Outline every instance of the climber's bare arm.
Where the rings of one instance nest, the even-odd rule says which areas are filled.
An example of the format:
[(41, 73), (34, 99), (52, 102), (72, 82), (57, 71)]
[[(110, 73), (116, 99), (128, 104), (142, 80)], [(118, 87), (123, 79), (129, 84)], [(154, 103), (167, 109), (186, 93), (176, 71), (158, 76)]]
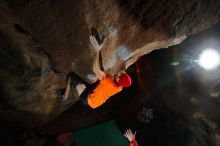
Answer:
[(67, 81), (65, 90), (64, 95), (64, 99), (68, 99), (70, 91), (70, 86), (71, 86), (70, 82), (71, 84), (71, 80), (72, 79), (68, 78), (68, 81)]
[(105, 74), (102, 70), (101, 72), (100, 65), (100, 59), (99, 61), (100, 50), (102, 49), (102, 45), (99, 45), (94, 36), (90, 36), (90, 41), (96, 54), (95, 57), (93, 68), (93, 71), (100, 81), (101, 80), (104, 78)]
[(101, 80), (104, 78), (105, 74), (103, 71), (101, 71), (100, 67), (99, 54), (98, 52), (95, 57), (95, 59), (93, 67), (93, 71), (100, 81)]
[(130, 57), (127, 61), (126, 59), (125, 66), (125, 70), (130, 66), (136, 62), (140, 57), (138, 56), (134, 56)]

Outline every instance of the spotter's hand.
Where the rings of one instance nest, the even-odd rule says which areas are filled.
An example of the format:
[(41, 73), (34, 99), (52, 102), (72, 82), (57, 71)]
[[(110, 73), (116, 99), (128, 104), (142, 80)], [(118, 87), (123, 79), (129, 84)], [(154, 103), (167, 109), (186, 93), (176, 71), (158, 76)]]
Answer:
[(130, 141), (128, 142), (133, 142), (131, 141), (135, 140), (136, 132), (136, 130), (134, 134), (132, 133), (131, 129), (129, 129), (125, 131), (124, 136)]

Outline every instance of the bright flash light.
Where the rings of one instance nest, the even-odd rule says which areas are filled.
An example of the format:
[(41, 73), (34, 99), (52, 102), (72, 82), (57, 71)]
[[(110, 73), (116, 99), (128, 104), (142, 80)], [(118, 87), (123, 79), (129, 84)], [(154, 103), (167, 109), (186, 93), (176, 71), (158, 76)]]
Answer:
[(208, 49), (203, 52), (202, 53), (200, 56), (199, 61), (199, 65), (206, 69), (207, 70), (211, 70), (218, 66), (219, 65), (220, 57), (218, 53), (218, 52), (213, 49)]

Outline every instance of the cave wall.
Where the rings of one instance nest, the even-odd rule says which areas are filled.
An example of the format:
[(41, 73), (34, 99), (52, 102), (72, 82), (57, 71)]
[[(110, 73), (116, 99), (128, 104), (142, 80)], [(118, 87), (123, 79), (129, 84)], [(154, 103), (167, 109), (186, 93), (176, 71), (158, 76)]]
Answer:
[[(18, 23), (34, 36), (39, 43), (50, 56), (51, 61), (63, 72), (68, 73), (71, 69), (78, 73), (88, 81), (93, 82), (87, 78), (91, 70), (91, 64), (94, 55), (89, 45), (90, 28), (94, 27), (98, 29), (100, 33), (106, 37), (105, 47), (102, 51), (103, 61), (104, 68), (113, 74), (124, 67), (126, 61), (132, 56), (137, 57), (156, 49), (164, 48), (181, 42), (187, 36), (202, 30), (217, 22), (219, 18), (219, 1), (191, 1), (183, 0), (176, 2), (175, 0), (151, 1), (136, 0), (124, 1), (123, 0), (117, 1), (112, 0), (102, 1), (90, 1), (86, 0), (82, 1), (77, 0), (73, 1), (66, 0), (62, 1), (51, 1), (53, 0), (44, 1), (40, 0), (36, 1), (33, 0), (29, 1), (24, 0), (17, 2), (13, 0), (9, 0), (8, 4), (10, 9), (17, 19)], [(79, 59), (73, 55), (80, 56)]]
[[(44, 125), (48, 122), (57, 117), (72, 106), (72, 104), (62, 105), (57, 95), (57, 91), (65, 86), (66, 76), (70, 71), (74, 71), (87, 81), (91, 83), (97, 80), (92, 71), (94, 53), (89, 42), (90, 29), (92, 26), (98, 29), (101, 35), (105, 35), (105, 42), (104, 47), (101, 51), (103, 66), (107, 73), (113, 75), (134, 63), (139, 57), (156, 49), (164, 48), (181, 42), (189, 35), (194, 34), (209, 27), (219, 21), (220, 14), (220, 2), (217, 0), (208, 1), (186, 0), (181, 0), (177, 1), (173, 0), (153, 1), (135, 0), (125, 1), (121, 0), (117, 1), (111, 0), (102, 1), (76, 0), (72, 1), (68, 0), (37, 0), (22, 0), (18, 1), (12, 0), (9, 0), (0, 2), (0, 45), (1, 49), (0, 53), (1, 57), (0, 61), (1, 101), (1, 122), (5, 124), (22, 127), (21, 129), (37, 127)], [(94, 120), (91, 118), (87, 124)]]

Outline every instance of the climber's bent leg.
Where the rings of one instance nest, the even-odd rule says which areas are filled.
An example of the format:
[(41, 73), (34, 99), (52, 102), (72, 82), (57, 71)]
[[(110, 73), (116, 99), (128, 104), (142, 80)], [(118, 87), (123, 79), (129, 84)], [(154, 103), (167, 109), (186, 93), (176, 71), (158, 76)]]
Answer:
[(71, 72), (68, 74), (68, 78), (69, 78), (71, 82), (70, 82), (73, 87), (75, 88), (80, 82), (84, 82), (80, 77), (73, 72)]
[(84, 82), (79, 76), (78, 77), (75, 73), (71, 72), (68, 74), (68, 78), (65, 89), (60, 90), (58, 93), (58, 94), (60, 97), (63, 103), (64, 101), (66, 104), (66, 102), (69, 98), (70, 91), (71, 89), (71, 84), (73, 87), (77, 87), (78, 90), (77, 91), (79, 95), (83, 92), (86, 87), (81, 83), (85, 83)]
[(76, 89), (77, 92), (79, 96), (85, 91), (83, 90), (87, 90), (85, 85), (82, 83), (78, 83), (78, 84), (75, 89)]

